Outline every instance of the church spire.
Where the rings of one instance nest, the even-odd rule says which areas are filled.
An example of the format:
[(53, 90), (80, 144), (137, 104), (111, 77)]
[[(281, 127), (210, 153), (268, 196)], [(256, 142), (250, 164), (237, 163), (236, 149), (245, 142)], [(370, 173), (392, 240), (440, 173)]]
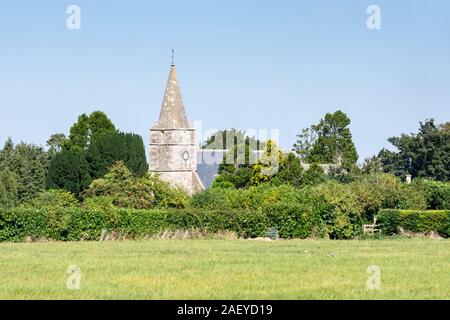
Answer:
[(165, 93), (161, 109), (159, 120), (155, 127), (158, 128), (176, 129), (177, 128), (190, 128), (187, 118), (181, 94), (176, 74), (176, 70), (175, 66), (173, 62), (173, 50), (172, 52), (172, 63), (170, 67), (170, 71)]

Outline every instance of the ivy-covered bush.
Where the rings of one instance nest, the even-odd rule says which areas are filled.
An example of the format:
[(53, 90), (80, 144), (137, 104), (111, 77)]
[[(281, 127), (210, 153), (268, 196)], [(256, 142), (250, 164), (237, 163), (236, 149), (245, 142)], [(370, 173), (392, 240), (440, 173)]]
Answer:
[(446, 237), (450, 236), (450, 210), (403, 210), (387, 209), (385, 210), (381, 210), (377, 216), (378, 222), (381, 226), (382, 231), (384, 234), (391, 235), (398, 233), (400, 228), (402, 228), (407, 231), (419, 233), (437, 232), (442, 236)]

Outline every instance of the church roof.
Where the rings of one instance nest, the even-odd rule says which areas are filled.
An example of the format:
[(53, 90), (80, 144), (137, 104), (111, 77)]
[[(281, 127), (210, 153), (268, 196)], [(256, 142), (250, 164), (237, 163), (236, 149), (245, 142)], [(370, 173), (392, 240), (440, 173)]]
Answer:
[(190, 128), (189, 122), (188, 122), (182, 98), (176, 74), (176, 69), (173, 63), (170, 68), (169, 78), (167, 82), (166, 89), (160, 113), (159, 121), (156, 124), (154, 128), (161, 129), (165, 128), (168, 129), (186, 128)]

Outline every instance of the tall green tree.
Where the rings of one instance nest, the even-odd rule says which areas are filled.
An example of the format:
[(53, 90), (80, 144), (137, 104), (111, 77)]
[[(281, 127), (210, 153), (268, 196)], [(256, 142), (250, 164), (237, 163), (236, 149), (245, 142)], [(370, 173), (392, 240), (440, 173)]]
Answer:
[(316, 125), (311, 126), (309, 130), (305, 130), (298, 137), (298, 141), (294, 145), (294, 149), (307, 163), (337, 164), (347, 169), (352, 169), (356, 164), (358, 157), (355, 146), (352, 140), (352, 135), (349, 126), (351, 122), (347, 115), (343, 112), (339, 110), (333, 113), (327, 113), (323, 119)]
[(122, 161), (132, 173), (138, 176), (142, 176), (148, 171), (148, 167), (146, 159), (144, 143), (142, 137), (136, 134), (128, 133), (122, 133), (112, 132), (100, 136), (93, 140), (88, 149), (86, 154), (86, 158), (89, 164), (90, 175), (94, 179), (100, 178), (106, 174), (111, 166), (118, 161)]
[(417, 177), (427, 178), (442, 181), (450, 181), (450, 132), (448, 123), (441, 125), (436, 125), (433, 119), (420, 123), (419, 133), (403, 134), (399, 137), (392, 137), (387, 140), (396, 147), (397, 151), (381, 150), (378, 156), (385, 172), (391, 172), (400, 177), (404, 177), (407, 174), (411, 174), (414, 178)]
[(57, 133), (52, 135), (51, 136), (47, 142), (48, 152), (50, 158), (54, 158), (52, 157), (57, 153), (61, 151), (67, 139), (65, 135), (61, 133)]
[(18, 189), (19, 185), (17, 176), (11, 171), (7, 168), (2, 168), (4, 169), (0, 169), (0, 208), (9, 208), (13, 207), (17, 205), (19, 200), (18, 193)]
[(75, 150), (68, 150), (64, 149), (63, 151), (55, 155), (55, 156), (50, 163), (46, 182), (49, 189), (63, 189), (72, 193), (80, 197), (81, 192), (89, 186), (92, 180), (89, 171), (89, 167), (84, 155), (81, 151)]
[(67, 147), (72, 150), (82, 151), (86, 149), (88, 145), (89, 139), (89, 117), (85, 114), (83, 114), (78, 117), (78, 121), (70, 128), (70, 133), (68, 142)]
[[(79, 195), (89, 184), (92, 179), (96, 179), (105, 175), (113, 164), (118, 161), (123, 161), (134, 175), (143, 176), (148, 169), (143, 141), (139, 135), (119, 133), (109, 118), (102, 111), (96, 111), (88, 115), (84, 114), (80, 115), (77, 122), (71, 127), (69, 138), (61, 144), (64, 135), (53, 135), (48, 142), (51, 159), (50, 167), (47, 184), (51, 188), (61, 188)], [(74, 170), (72, 174), (66, 169)]]
[(31, 144), (21, 143), (15, 146), (11, 139), (8, 139), (0, 153), (0, 169), (7, 169), (16, 175), (18, 184), (17, 191), (19, 200), (21, 201), (32, 198), (39, 192), (44, 189), (48, 166), (48, 156), (44, 149), (40, 147)]
[(296, 143), (293, 146), (293, 151), (295, 151), (300, 158), (306, 161), (310, 157), (314, 144), (315, 143), (317, 138), (317, 134), (315, 130), (311, 127), (310, 128), (306, 128), (302, 130), (302, 133), (298, 134)]
[(125, 136), (128, 154), (127, 158), (125, 162), (127, 166), (135, 175), (140, 176), (144, 176), (148, 171), (148, 166), (146, 154), (145, 147), (142, 137), (140, 135), (132, 133), (126, 133)]
[(96, 111), (91, 113), (88, 120), (89, 126), (89, 140), (94, 141), (98, 137), (111, 133), (116, 132), (116, 128), (110, 119), (106, 115), (106, 114), (100, 111)]
[(78, 121), (71, 127), (70, 132), (69, 138), (66, 145), (69, 149), (76, 150), (86, 150), (93, 141), (99, 137), (111, 133), (116, 132), (116, 128), (110, 119), (106, 115), (106, 114), (100, 111), (95, 111), (89, 115), (83, 114), (78, 117)]

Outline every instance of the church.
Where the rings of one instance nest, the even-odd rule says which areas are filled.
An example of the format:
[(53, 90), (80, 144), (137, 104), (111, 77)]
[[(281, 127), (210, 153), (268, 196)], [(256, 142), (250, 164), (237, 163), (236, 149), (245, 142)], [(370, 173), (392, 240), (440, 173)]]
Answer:
[(177, 185), (182, 187), (191, 194), (206, 189), (197, 172), (197, 160), (198, 144), (196, 140), (196, 131), (193, 125), (189, 123), (184, 106), (177, 77), (175, 64), (172, 62), (160, 113), (159, 119), (150, 130), (150, 158), (149, 169), (151, 173), (159, 174), (162, 180), (169, 182), (172, 185)]

